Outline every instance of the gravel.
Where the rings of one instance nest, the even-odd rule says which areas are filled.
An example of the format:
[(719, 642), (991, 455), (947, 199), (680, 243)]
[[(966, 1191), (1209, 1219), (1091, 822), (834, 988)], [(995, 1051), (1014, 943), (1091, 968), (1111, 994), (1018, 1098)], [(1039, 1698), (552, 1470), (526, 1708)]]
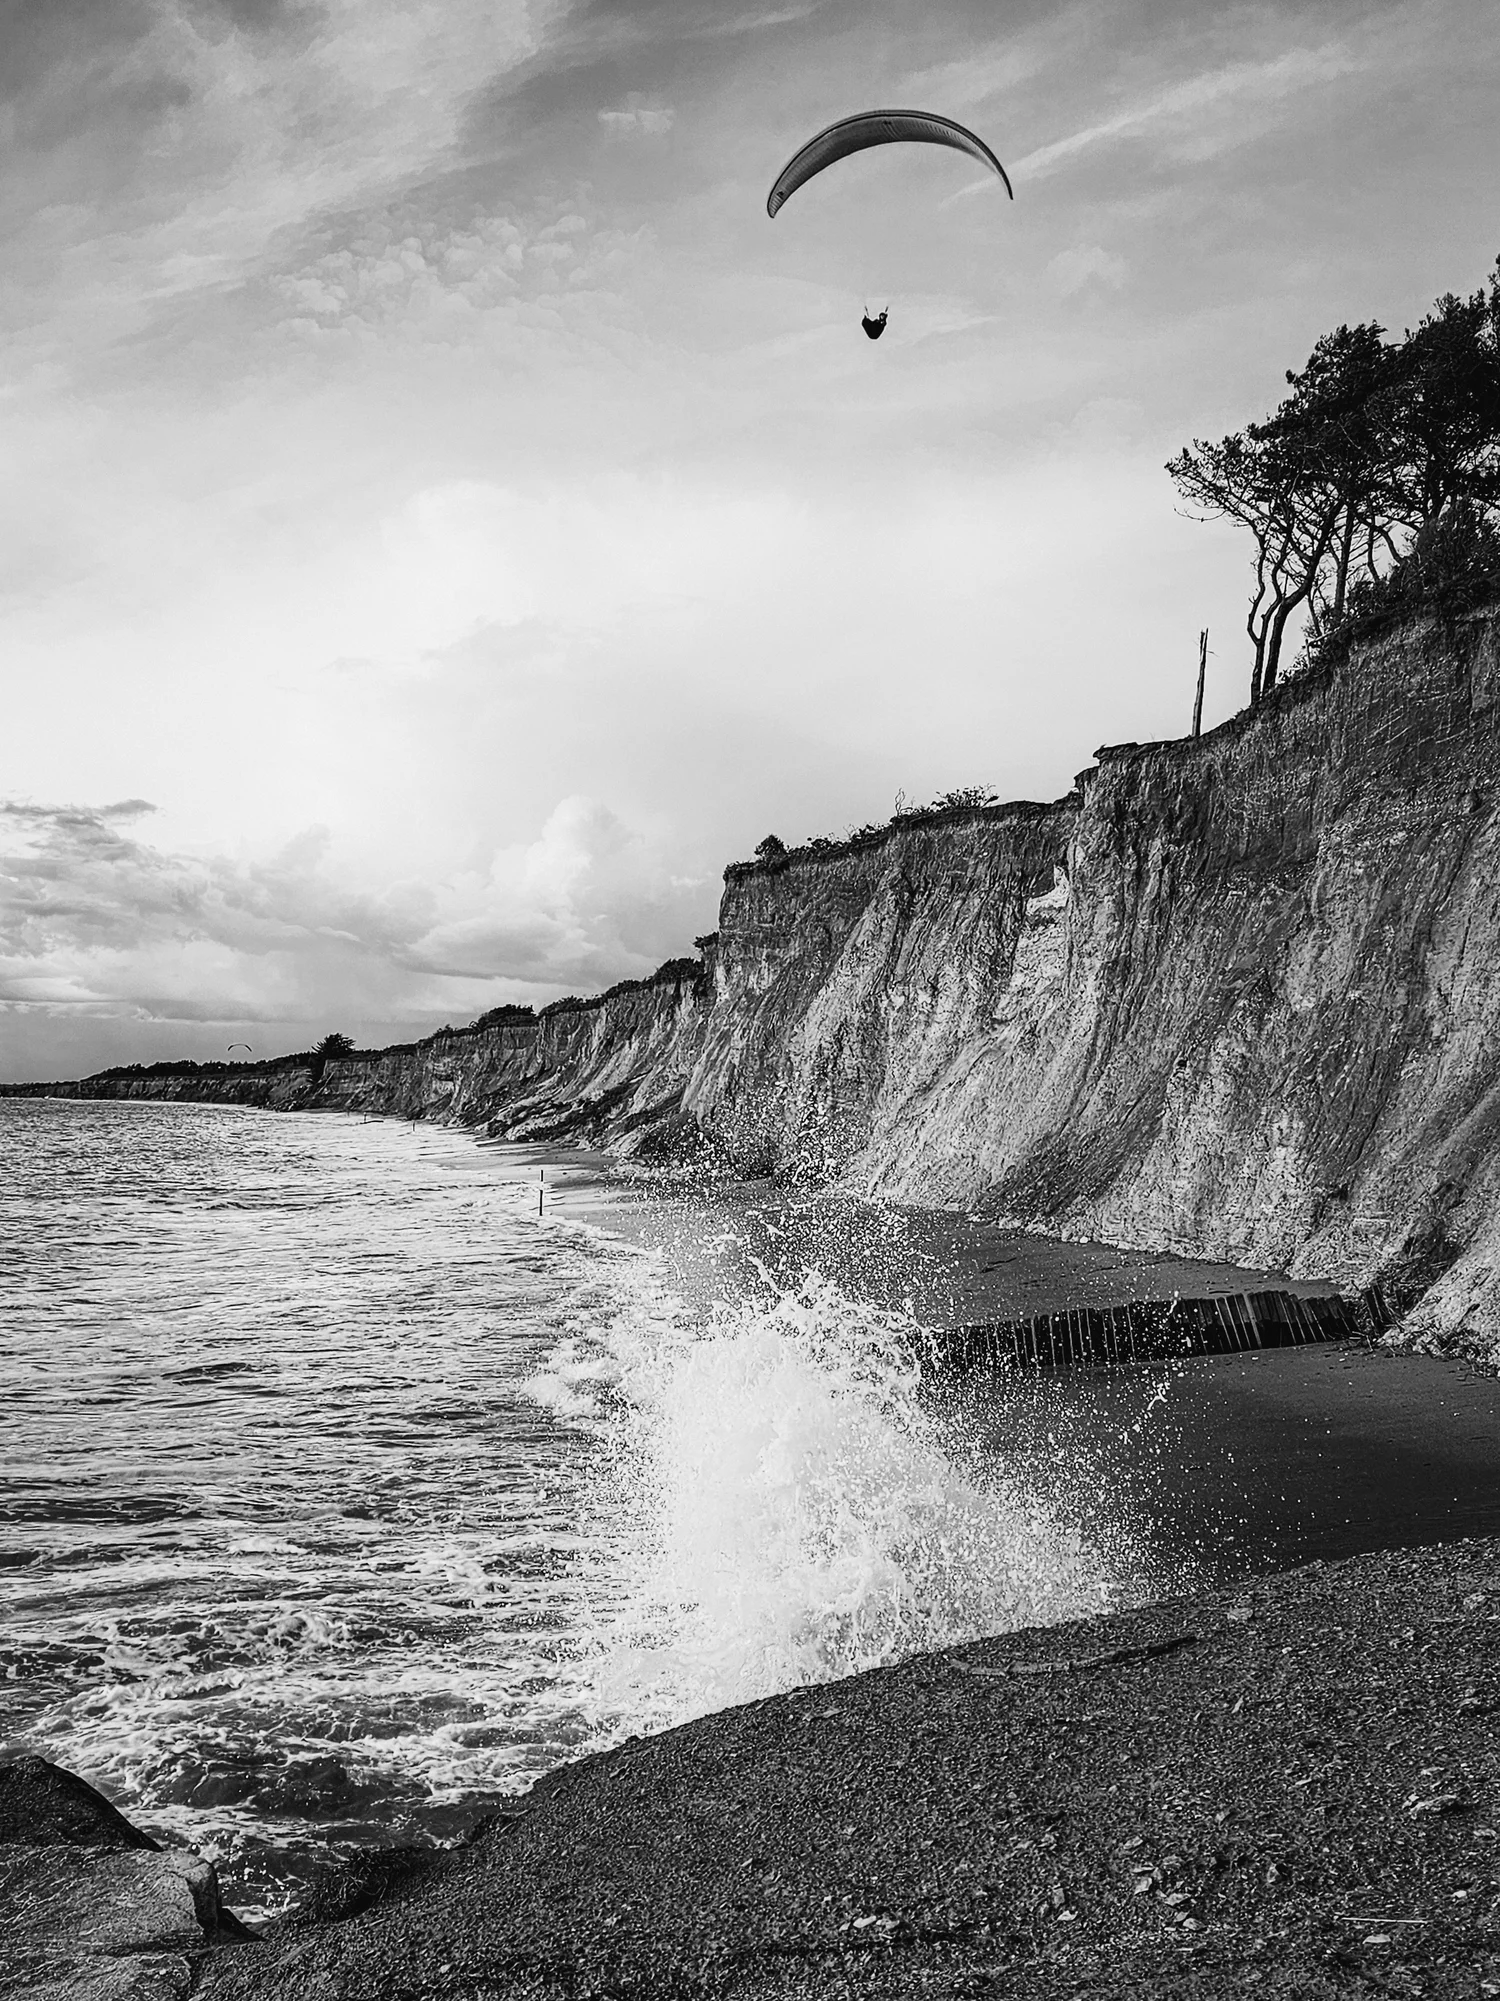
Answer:
[(992, 1640), (721, 1713), (560, 1770), (456, 1852), (381, 1857), (365, 1871), (335, 1875), (309, 1911), (207, 1961), (196, 1992), (210, 2001), (542, 1997), (1038, 1996), (1500, 1996), (1500, 1541), (1485, 1539), (1311, 1566), (1224, 1592)]

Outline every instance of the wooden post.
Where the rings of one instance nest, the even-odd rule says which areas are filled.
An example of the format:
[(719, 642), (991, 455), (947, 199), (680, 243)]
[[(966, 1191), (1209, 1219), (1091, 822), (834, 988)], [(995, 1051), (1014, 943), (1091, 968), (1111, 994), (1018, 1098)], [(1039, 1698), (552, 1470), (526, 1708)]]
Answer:
[(1208, 652), (1208, 629), (1204, 628), (1200, 633), (1200, 647), (1197, 689), (1193, 717), (1192, 734), (1195, 738), (1201, 735), (1201, 727), (1206, 675), (1206, 664)]

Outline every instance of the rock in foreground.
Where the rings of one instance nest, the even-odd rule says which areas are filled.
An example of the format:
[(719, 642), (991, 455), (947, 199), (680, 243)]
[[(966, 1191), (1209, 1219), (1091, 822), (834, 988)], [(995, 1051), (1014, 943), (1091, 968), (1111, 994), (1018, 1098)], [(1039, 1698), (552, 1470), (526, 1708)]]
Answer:
[(249, 1933), (220, 1903), (213, 1866), (186, 1851), (161, 1849), (79, 1778), (34, 1756), (0, 1767), (0, 1991), (21, 2001), (176, 2001), (192, 1991), (194, 1959), (225, 1937), (247, 1938)]

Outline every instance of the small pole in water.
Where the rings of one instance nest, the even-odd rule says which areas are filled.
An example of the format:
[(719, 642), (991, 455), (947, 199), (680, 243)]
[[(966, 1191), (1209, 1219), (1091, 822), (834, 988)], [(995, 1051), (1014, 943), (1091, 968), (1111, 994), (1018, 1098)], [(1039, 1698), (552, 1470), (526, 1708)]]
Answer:
[(539, 1169), (539, 1182), (538, 1213), (539, 1219), (544, 1215), (545, 1201), (545, 1167)]

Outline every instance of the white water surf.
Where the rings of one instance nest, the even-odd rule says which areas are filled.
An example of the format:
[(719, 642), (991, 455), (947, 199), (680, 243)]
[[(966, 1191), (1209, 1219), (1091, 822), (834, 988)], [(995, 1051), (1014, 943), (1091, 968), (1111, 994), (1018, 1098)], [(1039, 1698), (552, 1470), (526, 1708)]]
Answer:
[(991, 1631), (1105, 1610), (1156, 1586), (1145, 1523), (1082, 1433), (1064, 1440), (1051, 1405), (1019, 1393), (1001, 1427), (924, 1374), (920, 1329), (844, 1296), (812, 1272), (690, 1309), (647, 1257), (582, 1226), (534, 1218), (534, 1184), (514, 1157), (432, 1129), (186, 1106), (10, 1103), (0, 1106), (0, 1387), (11, 1419), (0, 1489), (0, 1755), (34, 1750), (82, 1774), (150, 1829), (218, 1861), (231, 1907), (262, 1917), (294, 1900), (332, 1852), (371, 1843), (451, 1840), (542, 1772), (590, 1749), (803, 1682), (823, 1681)]

